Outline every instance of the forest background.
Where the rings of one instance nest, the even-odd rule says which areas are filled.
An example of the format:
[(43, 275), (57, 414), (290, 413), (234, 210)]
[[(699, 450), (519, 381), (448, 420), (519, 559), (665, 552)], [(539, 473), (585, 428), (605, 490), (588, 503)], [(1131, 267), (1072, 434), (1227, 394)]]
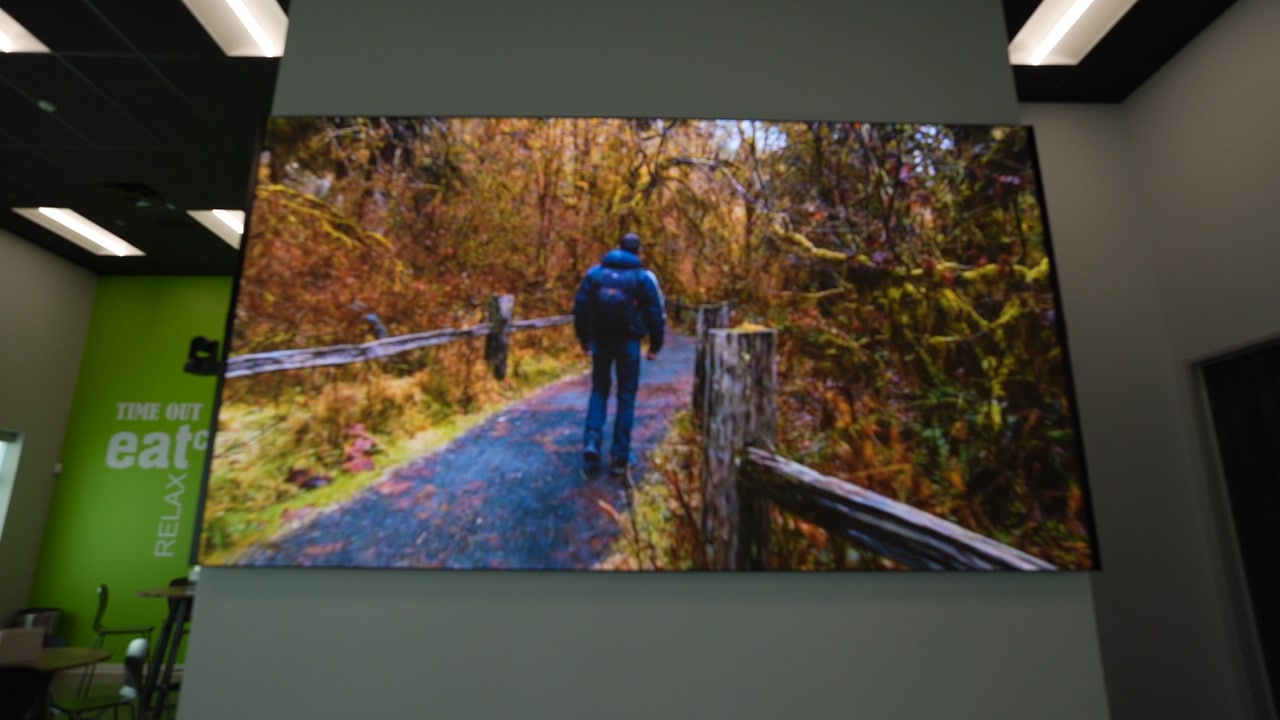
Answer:
[[(779, 331), (778, 451), (791, 459), (922, 509), (1070, 569), (1094, 567), (1088, 505), (1061, 320), (1028, 128), (727, 120), (558, 118), (271, 118), (261, 158), (228, 344), (231, 355), (341, 344), (484, 322), (490, 296), (515, 294), (517, 319), (567, 314), (582, 274), (628, 230), (645, 238), (643, 258), (672, 298), (684, 304), (730, 302), (736, 319)], [(510, 401), (586, 367), (569, 327), (514, 334), (510, 375), (499, 382), (486, 370), (482, 337), (354, 365), (225, 379), (199, 544), (203, 562), (217, 564), (368, 487), (387, 469), (440, 447)], [(620, 523), (623, 538), (648, 538), (645, 548), (621, 542), (608, 568), (700, 568), (698, 441), (687, 423), (677, 423)], [(772, 555), (777, 568), (896, 568), (791, 518), (774, 517), (790, 531)]]

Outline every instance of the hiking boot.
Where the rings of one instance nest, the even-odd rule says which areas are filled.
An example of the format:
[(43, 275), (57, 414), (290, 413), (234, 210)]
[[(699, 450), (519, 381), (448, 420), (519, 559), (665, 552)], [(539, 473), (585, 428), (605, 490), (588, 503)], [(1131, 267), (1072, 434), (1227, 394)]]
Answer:
[(584, 450), (583, 457), (586, 464), (590, 466), (598, 466), (601, 461), (601, 454), (597, 446), (588, 445)]
[(620, 476), (628, 474), (629, 464), (626, 458), (614, 458), (610, 465), (610, 470), (611, 474)]

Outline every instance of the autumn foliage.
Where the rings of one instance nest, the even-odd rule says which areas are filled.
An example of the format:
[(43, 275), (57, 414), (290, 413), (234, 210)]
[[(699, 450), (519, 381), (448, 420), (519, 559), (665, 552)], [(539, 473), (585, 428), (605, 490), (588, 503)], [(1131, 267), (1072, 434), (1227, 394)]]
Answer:
[[(1067, 568), (1092, 567), (1088, 511), (1070, 393), (1063, 330), (1028, 132), (1022, 128), (664, 119), (514, 118), (279, 118), (271, 120), (259, 170), (230, 344), (233, 355), (330, 345), (483, 322), (485, 302), (496, 293), (515, 294), (517, 318), (566, 314), (582, 274), (627, 230), (645, 237), (643, 256), (668, 295), (685, 303), (730, 302), (735, 316), (779, 331), (779, 451), (792, 459), (971, 528)], [(362, 366), (228, 379), (205, 521), (221, 527), (221, 544), (250, 529), (254, 513), (295, 501), (302, 491), (274, 480), (304, 465), (342, 485), (346, 478), (375, 472), (424, 433), (583, 366), (570, 332), (563, 328), (518, 336), (515, 379), (501, 384), (484, 372), (483, 341), (467, 340)], [(662, 497), (646, 501), (673, 536), (644, 551), (655, 565), (696, 568), (696, 526), (677, 522), (694, 498), (696, 440), (686, 428), (673, 434), (653, 465)], [(779, 517), (797, 539), (777, 552), (803, 566), (869, 566), (854, 549), (833, 546), (817, 528)]]

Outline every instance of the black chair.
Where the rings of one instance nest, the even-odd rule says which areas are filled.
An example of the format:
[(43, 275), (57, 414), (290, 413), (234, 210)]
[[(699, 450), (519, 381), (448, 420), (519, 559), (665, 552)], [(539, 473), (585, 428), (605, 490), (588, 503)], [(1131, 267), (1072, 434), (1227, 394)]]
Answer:
[(0, 720), (25, 720), (35, 707), (46, 686), (42, 672), (34, 667), (26, 666), (0, 666)]
[(119, 688), (87, 693), (79, 691), (62, 696), (56, 694), (51, 697), (50, 706), (55, 710), (67, 716), (68, 720), (77, 720), (87, 715), (96, 716), (108, 710), (112, 711), (113, 717), (118, 720), (120, 707), (129, 707), (131, 717), (136, 720), (142, 715), (139, 710), (144, 669), (151, 642), (145, 638), (135, 638), (128, 646), (124, 663), (124, 680)]
[(108, 627), (103, 624), (104, 617), (109, 601), (109, 592), (107, 584), (102, 584), (97, 587), (98, 597), (98, 603), (93, 625), (94, 630), (96, 634), (94, 647), (102, 647), (106, 638), (111, 635), (136, 635), (150, 641), (154, 626), (150, 625)]
[[(171, 598), (168, 601), (169, 618), (175, 620), (182, 615), (181, 623), (170, 628), (169, 646), (167, 654), (166, 648), (158, 647), (156, 656), (153, 661), (157, 667), (155, 687), (150, 689), (153, 696), (161, 706), (158, 710), (154, 708), (147, 708), (160, 717), (176, 708), (176, 700), (174, 696), (181, 691), (182, 673), (171, 664), (179, 647), (190, 631), (189, 622), (190, 601)], [(186, 588), (192, 584), (187, 577), (178, 577), (169, 582), (170, 588)], [(183, 612), (181, 605), (185, 601), (187, 611)]]
[[(191, 583), (188, 577), (179, 577), (170, 581), (169, 587), (190, 587)], [(188, 636), (190, 632), (190, 619), (188, 616), (181, 629), (181, 638)], [(181, 678), (179, 674), (179, 677), (171, 683), (171, 688), (174, 690), (180, 689), (180, 684)], [(178, 609), (174, 606), (177, 600), (171, 599), (168, 601), (169, 607), (169, 612), (174, 613)]]
[[(107, 637), (114, 635), (134, 635), (147, 640), (149, 646), (154, 626), (150, 625), (126, 626), (107, 626), (102, 623), (109, 603), (109, 592), (107, 584), (101, 584), (97, 587), (98, 599), (97, 608), (93, 622), (93, 628), (95, 632), (94, 648), (103, 647)], [(82, 676), (80, 686), (80, 694), (86, 694), (91, 686), (94, 675), (94, 666), (90, 666)]]

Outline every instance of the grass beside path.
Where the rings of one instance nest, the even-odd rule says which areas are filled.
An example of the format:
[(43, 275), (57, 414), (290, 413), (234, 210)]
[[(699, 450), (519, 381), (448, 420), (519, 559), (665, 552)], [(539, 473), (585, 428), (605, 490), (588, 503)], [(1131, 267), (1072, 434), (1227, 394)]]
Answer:
[[(229, 402), (220, 407), (215, 466), (209, 482), (201, 540), (201, 563), (212, 565), (234, 565), (246, 549), (296, 527), (321, 512), (340, 506), (411, 460), (436, 451), (513, 404), (557, 382), (579, 375), (587, 369), (585, 357), (563, 362), (542, 358), (526, 358), (521, 372), (505, 383), (494, 382), (488, 393), (478, 393), (473, 411), (453, 414), (421, 396), (422, 377), (384, 377), (327, 388), (322, 392), (336, 399), (300, 398), (267, 406)], [(322, 464), (313, 459), (317, 451), (299, 438), (315, 435), (316, 414), (336, 413), (325, 406), (342, 404), (340, 411), (358, 418), (365, 412), (348, 405), (359, 400), (387, 411), (388, 402), (395, 421), (382, 423), (394, 429), (389, 432), (369, 432), (368, 468), (341, 462)], [(313, 490), (302, 490), (286, 481), (291, 469), (301, 467), (330, 479), (330, 483)], [(349, 429), (353, 424), (344, 420), (336, 426)]]

